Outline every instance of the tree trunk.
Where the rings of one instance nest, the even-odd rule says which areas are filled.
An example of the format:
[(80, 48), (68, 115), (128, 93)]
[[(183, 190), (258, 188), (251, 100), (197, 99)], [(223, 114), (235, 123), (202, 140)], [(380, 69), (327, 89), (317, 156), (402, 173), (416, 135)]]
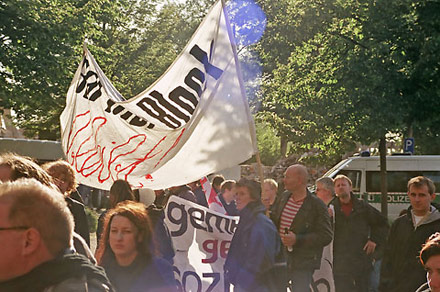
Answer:
[(288, 144), (287, 137), (285, 135), (281, 135), (280, 140), (280, 153), (282, 158), (285, 158), (287, 155), (287, 148)]
[(385, 135), (383, 135), (380, 139), (379, 143), (380, 161), (380, 167), (381, 189), (381, 211), (384, 216), (387, 217), (388, 213), (387, 202), (387, 179), (386, 154), (387, 156), (386, 142)]

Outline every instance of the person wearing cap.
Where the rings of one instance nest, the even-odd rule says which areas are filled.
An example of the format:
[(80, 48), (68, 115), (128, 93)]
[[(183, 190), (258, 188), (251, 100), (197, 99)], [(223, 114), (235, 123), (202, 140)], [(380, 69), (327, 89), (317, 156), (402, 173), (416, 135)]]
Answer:
[(261, 188), (259, 183), (253, 180), (241, 179), (236, 184), (237, 197), (236, 198), (236, 205), (240, 215), (240, 220), (232, 239), (224, 267), (225, 275), (225, 280), (229, 283), (234, 285), (234, 291), (274, 291), (269, 274), (271, 270), (275, 265), (275, 258), (279, 254), (281, 247), (280, 239), (275, 226), (269, 218), (264, 214), (265, 208), (261, 202)]
[(296, 163), (295, 165), (289, 166), (285, 172), (283, 180), (286, 191), (282, 193), (273, 210), (271, 217), (278, 229), (287, 256), (288, 276), (294, 291), (310, 291), (313, 272), (320, 267), (322, 254), (324, 246), (330, 243), (333, 235), (330, 218), (325, 204), (307, 189), (308, 176), (308, 172), (305, 166)]

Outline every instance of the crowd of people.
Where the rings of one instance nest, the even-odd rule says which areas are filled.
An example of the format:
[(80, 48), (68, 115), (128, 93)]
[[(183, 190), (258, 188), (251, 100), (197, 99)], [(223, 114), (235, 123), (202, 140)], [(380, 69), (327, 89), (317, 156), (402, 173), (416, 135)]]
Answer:
[(351, 181), (347, 176), (339, 175), (334, 178), (323, 177), (316, 181), (316, 194), (308, 189), (309, 174), (306, 167), (299, 164), (292, 165), (286, 169), (283, 181), (284, 190), (279, 191), (277, 182), (268, 178), (261, 183), (251, 179), (227, 180), (219, 175), (212, 178), (212, 185), (217, 194), (220, 205), (210, 205), (199, 182), (156, 191), (156, 201), (148, 207), (138, 201), (128, 182), (123, 180), (116, 180), (110, 190), (110, 207), (99, 217), (97, 233), (98, 246), (94, 254), (90, 249), (90, 235), (84, 206), (78, 193), (74, 170), (69, 163), (62, 160), (39, 165), (27, 158), (13, 154), (2, 154), (0, 161), (0, 291), (178, 291), (173, 270), (174, 250), (169, 230), (165, 224), (163, 209), (171, 196), (176, 196), (227, 215), (240, 217), (230, 244), (224, 267), (225, 291), (315, 291), (314, 275), (323, 267), (323, 261), (331, 261), (329, 279), (337, 292), (412, 291), (440, 291), (440, 208), (435, 202), (435, 186), (429, 178), (419, 176), (408, 180), (409, 208), (389, 226), (387, 218), (366, 202), (353, 194)]

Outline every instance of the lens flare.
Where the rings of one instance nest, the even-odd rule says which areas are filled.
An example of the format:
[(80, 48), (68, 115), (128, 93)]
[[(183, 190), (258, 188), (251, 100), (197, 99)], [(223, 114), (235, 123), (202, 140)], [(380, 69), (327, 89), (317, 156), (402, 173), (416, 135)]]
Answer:
[(264, 32), (266, 25), (266, 18), (265, 14), (258, 4), (251, 0), (232, 0), (227, 3), (226, 9), (229, 16), (232, 29), (235, 37), (236, 43), (238, 48), (256, 43), (260, 40)]

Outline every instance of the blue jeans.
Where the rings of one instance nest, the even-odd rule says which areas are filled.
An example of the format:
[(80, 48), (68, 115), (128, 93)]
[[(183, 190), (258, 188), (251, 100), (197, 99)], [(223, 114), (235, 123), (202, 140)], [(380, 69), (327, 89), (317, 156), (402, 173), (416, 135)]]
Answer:
[(369, 292), (378, 292), (380, 276), (380, 271), (381, 267), (382, 259), (378, 259), (380, 260), (376, 260), (373, 265), (373, 270), (371, 271), (369, 283)]

